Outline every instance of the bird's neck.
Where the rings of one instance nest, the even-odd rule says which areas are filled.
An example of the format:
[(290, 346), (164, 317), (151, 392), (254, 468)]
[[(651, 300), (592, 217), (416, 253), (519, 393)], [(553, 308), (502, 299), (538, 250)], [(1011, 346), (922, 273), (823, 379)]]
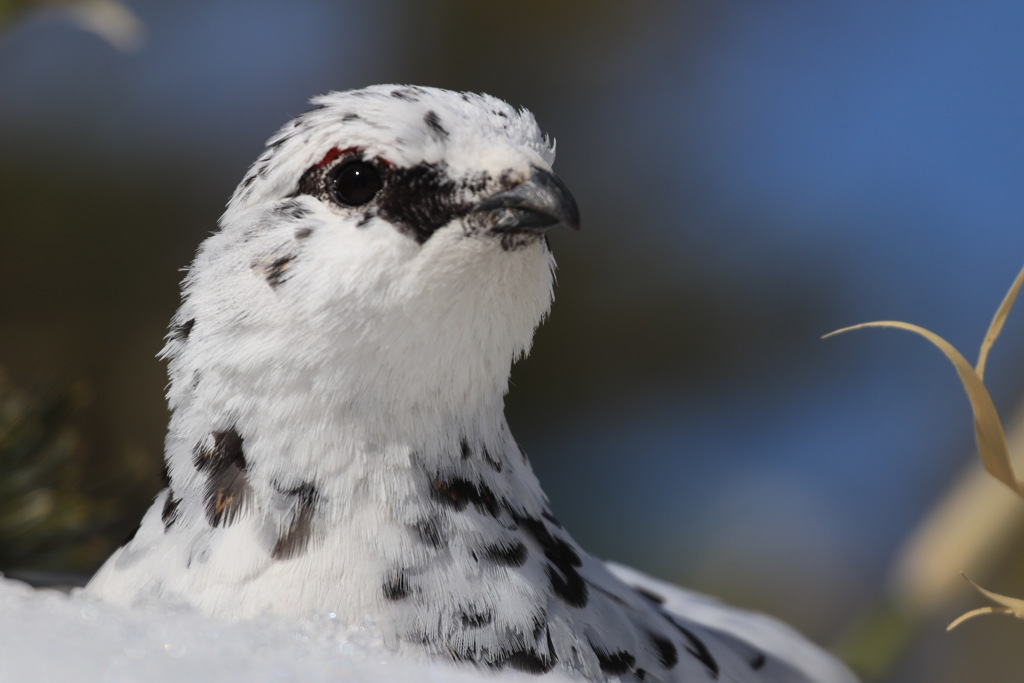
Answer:
[(520, 542), (505, 538), (517, 518), (540, 519), (546, 512), (546, 501), (534, 473), (506, 425), (501, 392), (462, 408), (447, 403), (403, 405), (390, 409), (341, 393), (331, 394), (275, 381), (275, 392), (261, 391), (258, 385), (219, 394), (212, 391), (177, 402), (166, 446), (173, 498), (182, 500), (176, 512), (184, 523), (215, 549), (219, 535), (256, 534), (262, 553), (250, 561), (286, 576), (292, 566), (310, 588), (282, 590), (289, 603), (253, 606), (300, 614), (327, 609), (356, 618), (366, 614), (401, 613), (395, 637), (405, 639), (411, 626), (403, 621), (411, 604), (419, 611), (441, 609), (446, 583), (480, 584), (479, 559), (490, 552), (500, 563), (515, 563)]

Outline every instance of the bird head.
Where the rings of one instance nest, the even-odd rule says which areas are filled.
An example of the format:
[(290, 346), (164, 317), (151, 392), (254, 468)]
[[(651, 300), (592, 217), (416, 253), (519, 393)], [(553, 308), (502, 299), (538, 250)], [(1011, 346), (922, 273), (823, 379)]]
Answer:
[[(534, 330), (551, 307), (554, 265), (544, 233), (556, 224), (579, 228), (579, 211), (567, 187), (551, 172), (555, 144), (540, 131), (532, 115), (493, 97), (420, 87), (385, 85), (315, 97), (313, 109), (291, 121), (272, 137), (235, 192), (216, 232), (203, 244), (184, 284), (184, 300), (164, 354), (171, 359), (172, 385), (185, 385), (202, 359), (223, 383), (263, 382), (268, 388), (291, 382), (328, 395), (341, 392), (355, 402), (402, 402), (460, 404), (506, 390), (509, 365), (529, 349)], [(188, 345), (175, 337), (187, 326)]]

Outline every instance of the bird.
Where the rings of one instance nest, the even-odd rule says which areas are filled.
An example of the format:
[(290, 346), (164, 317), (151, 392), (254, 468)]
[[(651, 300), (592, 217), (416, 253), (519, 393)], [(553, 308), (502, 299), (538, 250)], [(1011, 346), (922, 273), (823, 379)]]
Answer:
[(245, 618), (268, 614), (291, 618), (327, 611), (355, 624), (370, 616), (388, 648), (419, 657), (489, 670), (568, 674), (592, 681), (853, 683), (856, 679), (839, 661), (773, 618), (731, 607), (591, 556), (556, 519), (528, 459), (511, 433), (503, 411), (512, 363), (526, 356), (553, 299), (555, 264), (546, 234), (558, 224), (578, 230), (581, 212), (566, 184), (552, 170), (556, 147), (529, 112), (492, 96), (411, 85), (378, 85), (314, 97), (310, 108), (274, 134), (233, 193), (215, 231), (203, 241), (182, 283), (182, 298), (160, 355), (168, 363), (170, 420), (165, 443), (164, 485), (132, 536), (110, 556), (84, 589), (87, 594), (122, 605), (181, 602), (211, 616)]

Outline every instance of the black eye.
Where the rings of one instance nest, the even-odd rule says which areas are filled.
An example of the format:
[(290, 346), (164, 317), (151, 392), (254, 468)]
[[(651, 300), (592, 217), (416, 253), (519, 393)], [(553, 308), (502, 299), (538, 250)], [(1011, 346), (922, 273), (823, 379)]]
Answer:
[(332, 199), (337, 203), (348, 206), (360, 206), (372, 200), (382, 187), (382, 181), (379, 171), (371, 164), (361, 161), (354, 161), (340, 165), (331, 171), (327, 179), (327, 189)]

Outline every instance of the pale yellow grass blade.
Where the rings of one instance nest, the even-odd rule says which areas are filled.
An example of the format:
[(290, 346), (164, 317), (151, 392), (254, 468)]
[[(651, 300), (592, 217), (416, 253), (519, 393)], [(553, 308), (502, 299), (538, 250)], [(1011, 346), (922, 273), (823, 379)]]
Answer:
[(965, 621), (976, 616), (987, 613), (1004, 613), (1019, 618), (1024, 618), (1024, 600), (1001, 595), (985, 589), (974, 582), (966, 575), (961, 574), (977, 590), (1000, 606), (989, 606), (969, 611), (956, 619), (947, 626), (947, 631), (951, 630)]
[(980, 349), (978, 360), (976, 366), (976, 371), (979, 378), (983, 378), (988, 354), (991, 347), (999, 335), (1024, 281), (1024, 269), (1023, 267), (994, 315)]
[(988, 606), (971, 610), (961, 615), (948, 624), (946, 630), (950, 631), (969, 619), (985, 614), (996, 613), (1001, 613), (1014, 615), (1013, 611), (1008, 608)]
[[(937, 347), (955, 367), (969, 399), (974, 415), (975, 434), (980, 456), (987, 471), (998, 480), (1024, 497), (1024, 484), (1017, 480), (1010, 462), (1004, 432), (992, 400), (979, 375), (958, 350), (941, 337), (920, 326), (898, 321), (875, 321), (843, 328), (828, 334), (825, 338), (853, 330), (871, 327), (902, 329), (920, 335)], [(1005, 315), (994, 322), (996, 336)], [(982, 349), (987, 352), (989, 344)]]

